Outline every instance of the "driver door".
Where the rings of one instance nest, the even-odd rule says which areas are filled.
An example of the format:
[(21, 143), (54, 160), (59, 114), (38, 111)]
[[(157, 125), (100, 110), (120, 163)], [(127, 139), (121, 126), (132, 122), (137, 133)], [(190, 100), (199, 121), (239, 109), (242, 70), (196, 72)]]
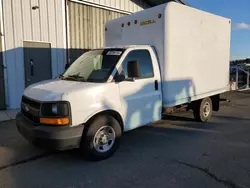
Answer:
[[(119, 84), (120, 98), (121, 96), (122, 111), (125, 122), (124, 130), (126, 131), (131, 130), (154, 121), (161, 119), (161, 91), (159, 83), (160, 77), (158, 71), (156, 76), (154, 73), (154, 68), (152, 60), (150, 53), (147, 49), (139, 49), (137, 50), (130, 51), (120, 67), (120, 71), (125, 75), (125, 81), (120, 82)], [(128, 77), (127, 63), (131, 61), (139, 61), (140, 76), (134, 80)]]

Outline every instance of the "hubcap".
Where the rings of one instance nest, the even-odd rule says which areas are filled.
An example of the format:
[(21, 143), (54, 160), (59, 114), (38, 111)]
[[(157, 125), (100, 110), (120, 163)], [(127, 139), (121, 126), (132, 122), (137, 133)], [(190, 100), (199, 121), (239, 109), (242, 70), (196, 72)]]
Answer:
[(103, 126), (97, 131), (94, 137), (93, 143), (96, 151), (102, 153), (106, 152), (110, 150), (114, 144), (115, 140), (115, 133), (114, 129), (110, 126)]
[(209, 102), (206, 102), (203, 107), (203, 114), (206, 118), (207, 117), (210, 115), (211, 108)]

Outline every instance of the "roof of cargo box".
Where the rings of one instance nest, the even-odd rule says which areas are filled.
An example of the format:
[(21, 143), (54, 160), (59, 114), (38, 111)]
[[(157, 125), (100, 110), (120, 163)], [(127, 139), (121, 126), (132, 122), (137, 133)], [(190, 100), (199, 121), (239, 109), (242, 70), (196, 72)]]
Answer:
[(154, 6), (158, 5), (172, 1), (173, 1), (186, 5), (188, 5), (186, 0), (145, 0), (150, 6)]
[(98, 48), (96, 49), (125, 49), (135, 47), (139, 48), (137, 47), (150, 47), (150, 45), (117, 45), (115, 46), (110, 46)]

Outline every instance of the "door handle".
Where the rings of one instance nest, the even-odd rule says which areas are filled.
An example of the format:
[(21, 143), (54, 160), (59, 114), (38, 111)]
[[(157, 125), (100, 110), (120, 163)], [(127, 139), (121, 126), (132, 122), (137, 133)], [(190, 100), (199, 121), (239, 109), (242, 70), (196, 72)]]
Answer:
[(158, 80), (155, 80), (155, 90), (158, 91)]
[(34, 76), (34, 66), (33, 59), (30, 59), (30, 75), (33, 76)]

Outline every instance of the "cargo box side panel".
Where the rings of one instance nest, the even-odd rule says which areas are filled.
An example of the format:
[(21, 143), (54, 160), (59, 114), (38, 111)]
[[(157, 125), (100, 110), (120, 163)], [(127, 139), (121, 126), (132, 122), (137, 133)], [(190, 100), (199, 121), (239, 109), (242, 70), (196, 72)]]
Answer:
[(166, 23), (165, 27), (166, 32), (165, 41), (165, 53), (163, 82), (163, 104), (165, 107), (174, 106), (223, 92), (228, 90), (229, 78), (230, 45), (231, 21), (228, 19), (217, 16), (189, 7), (174, 3), (169, 3), (165, 11)]

